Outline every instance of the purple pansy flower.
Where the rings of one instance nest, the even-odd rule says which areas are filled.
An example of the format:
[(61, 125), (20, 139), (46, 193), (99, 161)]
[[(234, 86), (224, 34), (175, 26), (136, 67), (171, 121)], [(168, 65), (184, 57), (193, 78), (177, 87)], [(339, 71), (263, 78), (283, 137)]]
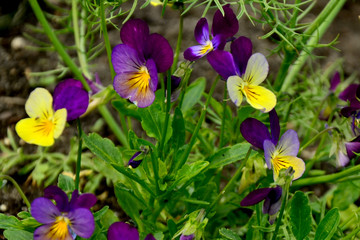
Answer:
[(198, 22), (195, 28), (194, 33), (196, 41), (201, 45), (192, 46), (185, 50), (184, 54), (184, 58), (190, 61), (194, 61), (206, 55), (210, 52), (217, 49), (223, 50), (226, 43), (226, 39), (232, 37), (237, 33), (239, 28), (239, 24), (235, 14), (228, 4), (223, 8), (225, 15), (223, 16), (219, 9), (214, 14), (212, 30), (210, 35), (208, 23), (206, 18), (201, 18)]
[(337, 160), (338, 162), (338, 166), (344, 167), (345, 166), (350, 162), (350, 160), (355, 158), (356, 156), (357, 158), (357, 154), (360, 154), (360, 136), (355, 137), (352, 141), (344, 143), (345, 147), (345, 148), (342, 147), (338, 152)]
[(173, 51), (167, 40), (157, 33), (150, 34), (148, 25), (143, 21), (139, 19), (133, 19), (125, 23), (121, 30), (120, 35), (123, 44), (116, 45), (112, 52), (112, 61), (116, 74), (113, 84), (116, 91), (121, 97), (129, 99), (132, 102), (139, 107), (146, 107), (152, 104), (155, 98), (155, 93), (158, 83), (158, 72), (164, 72), (170, 68), (173, 62)]
[[(92, 194), (81, 194), (80, 196), (77, 190), (72, 193), (72, 197), (70, 203), (66, 194), (66, 193), (56, 186), (49, 186), (44, 191), (44, 197), (35, 198), (31, 205), (31, 214), (37, 221), (44, 224), (35, 230), (34, 235), (34, 240), (49, 240), (64, 239), (68, 240), (75, 239), (77, 235), (83, 238), (89, 238), (93, 233), (95, 226), (94, 217), (89, 209), (96, 203), (96, 197)], [(55, 206), (50, 199), (54, 199), (56, 203)]]
[[(139, 233), (137, 229), (126, 223), (122, 222), (115, 222), (109, 227), (108, 232), (108, 240), (139, 240)], [(148, 234), (145, 238), (145, 240), (156, 240), (153, 236), (152, 234)]]
[(180, 236), (180, 240), (193, 240), (195, 238), (194, 234), (190, 234), (192, 235), (182, 235)]
[(352, 127), (351, 125), (354, 134), (356, 135), (359, 133), (359, 129), (358, 124), (359, 126), (360, 112), (360, 84), (350, 84), (344, 91), (340, 93), (339, 98), (344, 101), (348, 101), (349, 105), (341, 109), (341, 114), (345, 117), (352, 117)]
[(263, 87), (259, 86), (267, 77), (269, 66), (265, 56), (259, 53), (252, 54), (252, 44), (249, 38), (244, 37), (240, 37), (231, 43), (231, 53), (221, 50), (212, 51), (207, 57), (210, 64), (214, 69), (223, 79), (227, 81), (227, 87), (230, 98), (238, 108), (241, 104), (243, 99), (243, 94), (245, 97), (247, 102), (253, 107), (263, 112), (270, 112), (275, 106), (277, 101), (275, 95), (269, 90)]
[(140, 164), (142, 162), (142, 158), (141, 160), (135, 160), (137, 156), (138, 157), (142, 152), (143, 151), (139, 151), (135, 153), (130, 159), (128, 163), (129, 167), (133, 168), (137, 168)]
[(89, 96), (88, 92), (84, 89), (82, 84), (80, 81), (73, 79), (68, 79), (61, 82), (55, 87), (53, 97), (54, 101), (53, 106), (55, 111), (59, 109), (66, 108), (67, 112), (67, 121), (70, 121), (76, 119), (86, 112), (89, 104)]
[(240, 205), (244, 207), (247, 206), (251, 206), (256, 204), (264, 200), (263, 208), (262, 210), (264, 214), (269, 214), (270, 216), (270, 224), (273, 224), (275, 219), (273, 216), (279, 211), (281, 204), (282, 189), (279, 185), (274, 188), (263, 188), (257, 189), (251, 192), (241, 201)]

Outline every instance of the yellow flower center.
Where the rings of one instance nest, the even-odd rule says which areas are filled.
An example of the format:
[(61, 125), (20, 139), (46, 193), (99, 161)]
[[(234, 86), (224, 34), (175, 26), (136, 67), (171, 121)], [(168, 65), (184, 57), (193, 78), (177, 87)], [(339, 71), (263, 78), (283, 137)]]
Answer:
[(52, 120), (48, 119), (38, 119), (38, 124), (35, 126), (36, 130), (34, 131), (42, 133), (43, 136), (48, 136), (53, 133), (55, 125), (56, 125)]
[(58, 216), (56, 219), (56, 220), (52, 225), (48, 234), (47, 235), (48, 238), (52, 240), (62, 240), (66, 239), (69, 234), (69, 231), (68, 226), (72, 225), (71, 224), (70, 220), (66, 217), (64, 216)]
[(150, 75), (146, 66), (142, 66), (138, 69), (140, 70), (137, 72), (129, 79), (128, 84), (129, 84), (131, 89), (133, 89), (137, 88), (139, 92), (144, 93), (146, 92), (149, 86), (150, 82)]
[(250, 90), (246, 82), (242, 85), (242, 90), (244, 94), (246, 97), (251, 99), (258, 100), (258, 99), (260, 96), (259, 94), (252, 90)]
[(200, 51), (200, 54), (203, 55), (213, 50), (213, 45), (211, 41), (207, 41), (206, 44), (207, 45), (204, 45)]

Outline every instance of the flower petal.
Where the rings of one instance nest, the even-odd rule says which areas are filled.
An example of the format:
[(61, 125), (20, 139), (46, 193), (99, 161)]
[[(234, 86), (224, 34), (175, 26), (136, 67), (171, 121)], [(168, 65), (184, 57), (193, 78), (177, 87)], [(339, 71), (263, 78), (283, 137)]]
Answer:
[(328, 89), (332, 92), (336, 92), (335, 91), (337, 87), (340, 82), (340, 75), (338, 71), (336, 71), (332, 78), (330, 84), (330, 88)]
[(55, 112), (54, 117), (53, 124), (54, 122), (54, 138), (58, 138), (62, 133), (65, 127), (66, 122), (67, 118), (67, 111), (64, 107), (63, 109), (60, 109)]
[(275, 149), (276, 149), (274, 144), (270, 140), (266, 140), (263, 142), (264, 154), (266, 163), (268, 168), (271, 169), (272, 164), (271, 166), (272, 158), (274, 157)]
[(155, 33), (150, 35), (146, 43), (146, 47), (144, 51), (144, 55), (146, 60), (151, 59), (155, 62), (157, 71), (160, 72), (164, 72), (166, 71), (172, 66), (173, 62), (173, 56), (174, 54), (172, 49), (168, 41), (162, 36), (159, 34)]
[(53, 223), (56, 219), (56, 217), (61, 215), (61, 213), (57, 207), (48, 199), (43, 197), (39, 197), (34, 200), (31, 204), (31, 215), (39, 222), (44, 224), (48, 224)]
[(15, 129), (20, 138), (24, 140), (26, 142), (31, 144), (35, 144), (41, 146), (50, 146), (54, 144), (54, 137), (53, 124), (51, 121), (47, 120), (38, 119), (32, 118), (27, 118), (21, 120), (16, 124)]
[(354, 100), (354, 97), (356, 100), (356, 93), (357, 89), (360, 85), (358, 84), (350, 84), (348, 87), (339, 94), (339, 99), (343, 100), (344, 101), (350, 101), (350, 102)]
[(234, 36), (238, 31), (239, 27), (239, 23), (232, 9), (231, 9), (229, 4), (225, 6), (223, 6), (223, 8), (225, 15), (223, 16), (220, 10), (217, 10), (214, 15), (213, 20), (212, 28), (212, 32), (214, 36), (219, 35), (224, 35), (226, 39), (227, 38)]
[(360, 142), (346, 142), (345, 145), (348, 158), (351, 159), (355, 158), (357, 155), (355, 153), (359, 154), (360, 152)]
[(210, 36), (208, 23), (206, 18), (201, 18), (198, 22), (195, 28), (194, 33), (196, 41), (202, 45), (205, 45), (207, 41), (210, 41)]
[(133, 19), (126, 22), (121, 29), (120, 34), (121, 39), (123, 43), (131, 47), (136, 50), (138, 54), (143, 55), (143, 53), (145, 46), (147, 40), (149, 36), (149, 28), (146, 22), (140, 19)]
[(194, 234), (188, 235), (182, 235), (184, 234), (181, 235), (179, 240), (193, 240), (195, 238)]
[(270, 139), (270, 134), (267, 127), (261, 122), (259, 120), (252, 118), (248, 118), (242, 122), (240, 126), (240, 131), (242, 135), (245, 139), (247, 141), (255, 147), (259, 149), (264, 149), (263, 144), (265, 140)]
[(123, 222), (115, 222), (109, 227), (108, 234), (108, 240), (139, 240), (139, 234), (137, 229)]
[(239, 69), (240, 75), (240, 76), (244, 74), (245, 73), (249, 58), (251, 57), (252, 53), (252, 43), (250, 39), (246, 37), (242, 36), (232, 42), (231, 47), (231, 52), (234, 58), (235, 64)]
[(224, 79), (228, 79), (228, 77), (232, 76), (237, 75), (236, 70), (234, 63), (233, 56), (228, 52), (220, 50), (214, 50), (216, 51), (212, 51), (207, 55), (207, 59), (210, 64), (219, 75)]
[(137, 168), (140, 164), (143, 161), (141, 160), (133, 160), (143, 152), (139, 151), (135, 153), (131, 158), (128, 163), (128, 165), (132, 167), (133, 168)]
[(214, 50), (223, 50), (226, 44), (226, 37), (225, 39), (223, 35), (218, 35), (214, 36), (212, 40), (211, 39), (212, 45)]
[[(53, 225), (51, 224), (46, 224), (48, 225), (44, 225), (37, 228), (34, 233), (34, 240), (54, 240), (54, 237), (50, 233), (52, 229)], [(69, 232), (68, 232), (62, 240), (73, 240), (73, 237), (71, 236)]]
[(135, 49), (124, 44), (119, 44), (113, 48), (112, 54), (111, 56), (114, 69), (117, 74), (122, 73), (133, 72), (135, 71), (145, 63), (145, 60), (143, 56), (138, 54), (136, 50)]
[(234, 104), (238, 107), (240, 106), (242, 102), (243, 96), (241, 89), (241, 85), (243, 84), (243, 80), (238, 76), (230, 76), (227, 80), (227, 87), (229, 94), (230, 99), (232, 100)]
[(272, 189), (266, 198), (264, 202), (263, 209), (263, 213), (266, 214), (273, 215), (277, 213), (279, 211), (281, 204), (282, 189), (280, 186), (276, 186), (276, 188), (272, 188)]
[(43, 88), (37, 88), (31, 92), (29, 97), (25, 104), (25, 109), (27, 114), (32, 118), (36, 118), (47, 119), (53, 116), (53, 109), (52, 107), (53, 99), (49, 91)]
[(264, 55), (263, 55), (259, 53), (255, 53), (249, 58), (245, 72), (244, 79), (244, 81), (248, 82), (249, 85), (258, 85), (264, 81), (268, 75), (269, 67), (268, 63)]
[(243, 206), (251, 206), (256, 204), (260, 202), (265, 199), (272, 190), (272, 188), (260, 188), (251, 192), (241, 201), (240, 205)]
[(89, 209), (94, 206), (97, 200), (97, 199), (95, 195), (90, 193), (86, 193), (79, 195), (78, 190), (74, 190), (72, 194), (72, 195), (70, 203), (70, 208), (73, 209), (80, 208), (84, 208)]
[(337, 161), (338, 167), (345, 167), (350, 161), (349, 157), (345, 155), (342, 151), (340, 151), (338, 152)]
[(208, 46), (207, 45), (197, 45), (190, 47), (185, 50), (184, 53), (184, 58), (189, 61), (195, 61), (201, 58), (207, 54), (208, 54), (210, 49), (206, 47)]
[(298, 153), (300, 144), (299, 141), (296, 131), (289, 129), (283, 134), (276, 148), (277, 152), (277, 155), (284, 156), (296, 156)]
[(279, 176), (279, 173), (281, 169), (287, 169), (291, 166), (294, 171), (294, 176), (293, 180), (300, 178), (303, 174), (305, 170), (305, 164), (303, 160), (294, 156), (278, 156), (274, 158), (273, 157), (272, 162), (274, 174), (274, 180), (276, 181)]
[(259, 86), (252, 85), (250, 86), (246, 86), (243, 88), (243, 92), (246, 97), (247, 102), (254, 108), (266, 113), (267, 112), (271, 111), (275, 106), (277, 101), (275, 95), (269, 90), (263, 87)]
[(63, 190), (56, 186), (48, 186), (48, 187), (44, 189), (44, 197), (48, 199), (54, 199), (56, 203), (56, 205), (60, 212), (64, 212), (69, 211), (69, 207), (68, 206), (69, 200), (67, 195)]
[(154, 236), (152, 234), (148, 234), (145, 238), (144, 240), (156, 240)]
[(274, 145), (276, 145), (279, 139), (280, 132), (280, 128), (279, 119), (277, 114), (275, 108), (269, 112), (269, 117), (271, 133), (271, 141), (272, 141)]
[(71, 222), (70, 226), (74, 233), (83, 238), (90, 238), (93, 233), (95, 228), (95, 224), (93, 215), (92, 215), (91, 211), (85, 208), (79, 208), (69, 212), (67, 216)]

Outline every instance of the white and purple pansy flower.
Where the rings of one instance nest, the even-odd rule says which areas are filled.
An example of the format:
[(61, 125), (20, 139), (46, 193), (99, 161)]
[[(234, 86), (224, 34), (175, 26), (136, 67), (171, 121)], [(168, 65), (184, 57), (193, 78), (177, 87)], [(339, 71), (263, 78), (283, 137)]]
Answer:
[(230, 99), (233, 101), (236, 106), (240, 106), (244, 95), (248, 103), (253, 107), (263, 112), (270, 112), (275, 106), (277, 101), (275, 95), (269, 90), (263, 87), (259, 86), (266, 78), (268, 74), (269, 66), (265, 56), (259, 53), (252, 54), (252, 44), (249, 38), (244, 37), (240, 37), (231, 43), (231, 53), (221, 50), (212, 51), (207, 57), (208, 61), (215, 70), (223, 79), (227, 81), (227, 87)]
[(148, 25), (143, 21), (139, 19), (133, 19), (135, 20), (130, 20), (121, 28), (120, 36), (123, 43), (115, 46), (112, 52), (112, 62), (116, 75), (113, 83), (115, 91), (122, 97), (128, 99), (139, 107), (146, 107), (152, 104), (155, 98), (155, 91), (157, 90), (158, 82), (158, 73), (167, 71), (171, 66), (173, 62), (173, 51), (167, 40), (157, 33), (150, 34)]
[[(34, 240), (56, 240), (60, 239), (65, 240), (71, 240), (79, 236), (83, 238), (90, 238), (95, 228), (95, 224), (93, 215), (89, 209), (96, 203), (96, 197), (92, 194), (81, 194), (80, 196), (77, 190), (72, 193), (72, 197), (70, 203), (66, 194), (66, 193), (56, 186), (49, 186), (44, 191), (44, 197), (35, 198), (31, 205), (31, 214), (40, 223), (44, 224), (35, 230), (34, 235)], [(56, 205), (50, 200), (51, 199), (55, 200)]]
[(206, 55), (210, 52), (217, 49), (224, 49), (227, 39), (233, 37), (237, 33), (239, 28), (239, 24), (235, 14), (229, 5), (223, 6), (224, 13), (224, 17), (220, 11), (221, 10), (217, 10), (214, 15), (211, 34), (210, 32), (208, 23), (206, 18), (201, 18), (198, 22), (195, 28), (194, 33), (196, 41), (201, 45), (192, 46), (185, 50), (184, 54), (184, 58), (190, 61), (194, 61)]

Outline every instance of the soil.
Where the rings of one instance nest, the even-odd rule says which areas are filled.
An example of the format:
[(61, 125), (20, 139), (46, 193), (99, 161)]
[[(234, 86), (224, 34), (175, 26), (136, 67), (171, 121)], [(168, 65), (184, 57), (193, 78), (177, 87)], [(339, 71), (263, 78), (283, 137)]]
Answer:
[[(25, 117), (24, 104), (30, 92), (37, 86), (42, 85), (38, 82), (34, 83), (29, 77), (29, 72), (39, 72), (53, 69), (60, 63), (57, 54), (52, 51), (34, 51), (27, 47), (33, 45), (24, 37), (24, 33), (29, 33), (29, 24), (39, 26), (26, 0), (0, 1), (0, 134), (1, 142), (7, 143), (7, 129), (14, 131), (15, 124), (21, 119)], [(348, 1), (338, 15), (328, 31), (323, 38), (322, 43), (329, 43), (339, 34), (338, 42), (335, 46), (339, 51), (327, 48), (316, 50), (317, 55), (323, 56), (319, 61), (323, 70), (339, 58), (343, 59), (342, 65), (344, 76), (350, 76), (360, 70), (359, 58), (360, 54), (360, 1)], [(177, 11), (166, 11), (165, 16), (161, 18), (161, 7), (149, 7), (135, 12), (133, 18), (140, 18), (146, 21), (150, 26), (151, 32), (157, 32), (165, 36), (173, 47), (175, 47), (177, 37), (178, 15)], [(240, 28), (238, 36), (243, 35), (249, 37), (253, 42), (255, 52), (269, 53), (268, 49), (272, 49), (276, 46), (268, 40), (261, 40), (257, 38), (267, 33), (260, 25), (253, 25), (244, 15), (240, 21)], [(0, 212), (13, 215), (26, 209), (19, 195), (9, 182), (0, 189)], [(188, 12), (184, 19), (184, 26), (182, 50), (195, 44), (193, 30), (202, 13), (203, 6)], [(8, 174), (15, 178), (31, 201), (35, 198), (42, 195), (43, 186), (31, 185), (27, 180), (27, 176), (17, 174), (17, 169), (12, 169)], [(105, 85), (112, 83), (108, 67), (106, 53), (104, 52), (91, 63), (91, 73), (97, 72)], [(204, 58), (196, 63), (196, 69), (193, 73), (191, 81), (200, 76), (204, 76), (211, 81), (216, 75)], [(66, 143), (76, 131), (76, 127), (72, 126), (66, 130), (64, 135), (50, 151), (67, 153)], [(106, 183), (103, 183), (104, 188), (95, 193), (99, 195), (105, 192), (109, 194), (108, 200), (100, 202), (98, 206), (110, 205), (112, 209), (122, 212), (117, 205), (110, 186), (106, 187)], [(280, 62), (280, 57), (276, 55), (267, 57), (270, 64), (270, 79), (276, 76), (278, 66)], [(93, 126), (100, 115), (93, 113), (82, 120), (86, 132)], [(112, 46), (120, 43), (119, 31), (109, 25), (109, 35)], [(311, 21), (328, 1), (324, 0), (318, 2), (307, 20)], [(119, 144), (108, 128), (104, 125), (99, 134), (114, 140), (115, 144)], [(36, 149), (32, 146), (23, 145), (26, 152), (32, 152)], [(223, 91), (220, 87), (215, 94), (216, 98), (221, 99)], [(210, 9), (208, 19), (210, 24), (214, 11)], [(55, 85), (54, 81), (46, 86), (51, 91)], [(70, 39), (61, 39), (67, 43), (72, 43), (72, 36), (68, 35)], [(47, 41), (43, 35), (35, 34), (40, 40)], [(129, 4), (125, 4), (124, 9), (130, 9)], [(67, 74), (62, 79), (73, 77)], [(42, 3), (42, 8), (47, 9), (46, 5)], [(119, 25), (123, 19), (116, 20)]]

